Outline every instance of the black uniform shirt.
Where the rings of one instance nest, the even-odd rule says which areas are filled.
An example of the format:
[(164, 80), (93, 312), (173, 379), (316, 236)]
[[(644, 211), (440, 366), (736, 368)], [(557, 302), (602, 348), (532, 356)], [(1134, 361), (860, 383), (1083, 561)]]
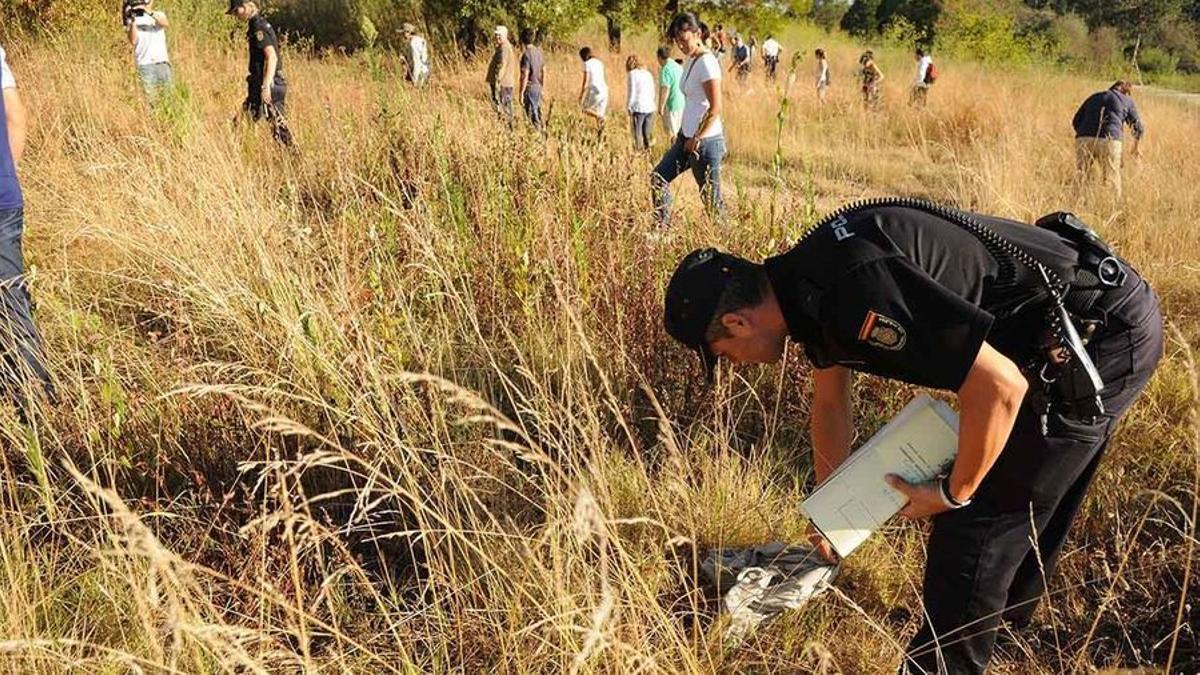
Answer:
[[(803, 344), (810, 359), (818, 369), (838, 365), (923, 386), (958, 391), (985, 340), (1021, 366), (1036, 354), (1046, 323), (1048, 296), (1041, 275), (948, 219), (917, 207), (887, 206), (855, 209), (813, 231), (789, 252), (766, 261), (767, 272), (793, 338)], [(1031, 255), (1068, 283), (1074, 279), (1078, 255), (1072, 245), (1052, 232), (1017, 222), (965, 213)]]
[(247, 80), (253, 89), (261, 88), (264, 80), (266, 64), (266, 47), (270, 46), (275, 48), (278, 60), (273, 86), (280, 86), (284, 85), (282, 60), (277, 36), (275, 30), (267, 20), (260, 15), (256, 15), (249, 20), (248, 27), (249, 66)]

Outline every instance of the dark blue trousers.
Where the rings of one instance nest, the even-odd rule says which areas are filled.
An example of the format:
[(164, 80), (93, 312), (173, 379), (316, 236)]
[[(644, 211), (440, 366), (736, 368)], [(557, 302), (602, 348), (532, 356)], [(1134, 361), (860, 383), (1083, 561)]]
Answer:
[(1097, 419), (1082, 420), (1052, 409), (1044, 434), (1040, 416), (1028, 403), (1021, 410), (1009, 440), (969, 507), (935, 516), (928, 546), (923, 592), (925, 622), (909, 645), (904, 667), (912, 673), (984, 673), (992, 654), (998, 627), (1005, 620), (1019, 628), (1029, 623), (1074, 520), (1117, 422), (1148, 383), (1163, 353), (1163, 322), (1156, 297), (1144, 280), (1131, 271), (1123, 287), (1108, 291), (1093, 308), (1106, 320), (1087, 348), (1106, 385), (1101, 393), (1107, 414)]
[(22, 244), (23, 226), (23, 209), (0, 209), (0, 351), (3, 355), (2, 376), (9, 393), (22, 408), (31, 397), (27, 387), (41, 386), (52, 401), (55, 397), (42, 349), (41, 338), (33, 323), (31, 299), (24, 276)]

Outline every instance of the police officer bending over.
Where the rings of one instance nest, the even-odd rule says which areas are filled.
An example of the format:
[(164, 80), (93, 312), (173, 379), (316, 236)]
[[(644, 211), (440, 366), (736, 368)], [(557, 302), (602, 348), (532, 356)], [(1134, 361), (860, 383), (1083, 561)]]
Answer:
[[(1163, 350), (1162, 319), (1154, 293), (1141, 277), (1073, 216), (1058, 213), (1039, 220), (1037, 227), (912, 200), (883, 200), (849, 207), (828, 217), (787, 253), (758, 264), (710, 249), (694, 251), (681, 262), (667, 288), (665, 322), (670, 335), (698, 352), (710, 375), (718, 357), (737, 363), (778, 362), (788, 337), (802, 344), (815, 369), (811, 421), (815, 477), (822, 482), (847, 456), (852, 439), (851, 370), (958, 393), (961, 411), (958, 456), (947, 476), (915, 486), (893, 476), (886, 480), (910, 499), (902, 514), (911, 519), (933, 518), (923, 592), (926, 622), (908, 645), (904, 667), (911, 672), (981, 673), (986, 669), (1002, 619), (1019, 628), (1028, 624), (1049, 575), (1116, 423), (1149, 381)], [(811, 531), (809, 536), (828, 558), (833, 556), (823, 538)], [(1035, 525), (1040, 561), (1030, 543)]]
[(250, 0), (230, 0), (228, 13), (248, 23), (249, 64), (247, 77), (248, 93), (243, 105), (243, 111), (256, 121), (265, 116), (271, 122), (273, 136), (281, 145), (292, 146), (292, 136), (284, 117), (287, 89), (287, 84), (284, 77), (279, 52), (279, 42), (274, 28), (261, 14), (255, 3)]

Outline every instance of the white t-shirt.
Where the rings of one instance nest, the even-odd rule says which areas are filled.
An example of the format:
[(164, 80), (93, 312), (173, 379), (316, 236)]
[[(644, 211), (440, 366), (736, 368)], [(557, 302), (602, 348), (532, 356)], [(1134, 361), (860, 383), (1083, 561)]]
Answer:
[(412, 67), (415, 72), (421, 72), (429, 70), (429, 58), (427, 42), (424, 37), (417, 35), (413, 35), (410, 39), (410, 50), (413, 61)]
[[(710, 106), (703, 84), (713, 79), (720, 80), (722, 76), (721, 67), (716, 57), (709, 51), (699, 57), (689, 60), (684, 67), (684, 74), (681, 88), (685, 97), (685, 102), (681, 132), (689, 138), (695, 135), (702, 119)], [(703, 138), (709, 138), (723, 135), (723, 124), (719, 117), (713, 120)]]
[(603, 62), (594, 57), (584, 62), (583, 66), (586, 78), (587, 87), (593, 89), (602, 94), (607, 95), (608, 89), (605, 77), (605, 71)]
[(930, 56), (926, 55), (919, 59), (917, 69), (916, 76), (914, 83), (918, 85), (925, 85), (925, 78), (929, 67), (933, 62)]
[(16, 88), (16, 81), (7, 63), (5, 50), (0, 46), (0, 89), (5, 89)]
[(632, 113), (655, 113), (657, 103), (654, 78), (650, 72), (643, 68), (638, 68), (628, 72), (627, 110)]
[(774, 58), (779, 56), (781, 49), (780, 43), (773, 38), (768, 38), (762, 45), (762, 52), (765, 57)]
[(148, 12), (140, 16), (134, 18), (134, 24), (137, 28), (137, 40), (134, 46), (134, 54), (136, 65), (143, 66), (169, 62), (166, 32), (165, 27), (158, 25), (152, 14)]

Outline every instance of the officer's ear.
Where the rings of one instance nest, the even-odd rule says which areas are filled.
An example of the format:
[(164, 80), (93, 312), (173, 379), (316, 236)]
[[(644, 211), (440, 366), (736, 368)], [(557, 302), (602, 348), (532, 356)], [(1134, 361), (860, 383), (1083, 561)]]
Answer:
[(739, 337), (744, 335), (752, 329), (752, 322), (749, 316), (741, 312), (728, 312), (721, 316), (720, 321), (722, 325), (731, 336), (735, 337)]

